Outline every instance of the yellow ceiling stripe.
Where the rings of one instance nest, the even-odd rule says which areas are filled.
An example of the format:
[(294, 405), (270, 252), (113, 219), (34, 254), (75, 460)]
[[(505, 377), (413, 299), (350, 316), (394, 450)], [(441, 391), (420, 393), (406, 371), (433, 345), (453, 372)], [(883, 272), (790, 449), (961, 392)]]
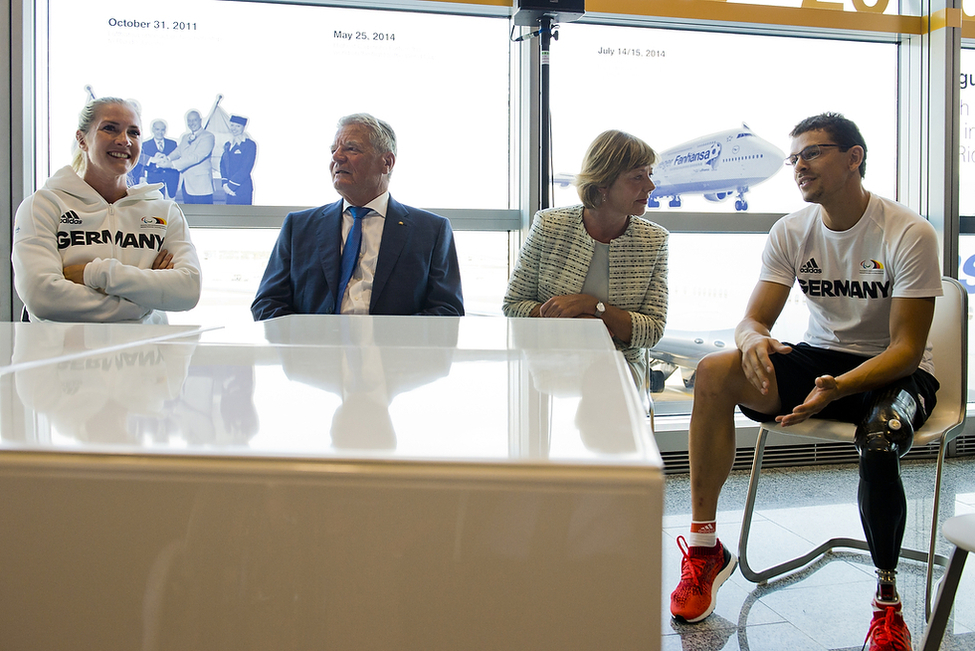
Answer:
[[(841, 3), (830, 0), (802, 0), (802, 7), (782, 7), (753, 4), (730, 3), (723, 0), (586, 0), (586, 12), (624, 15), (712, 21), (745, 24), (775, 25), (897, 34), (921, 34), (927, 32), (927, 21), (925, 17), (892, 15), (870, 11), (871, 7), (861, 0), (862, 11), (844, 11)], [(957, 27), (962, 25), (962, 14), (959, 8), (936, 13), (931, 21), (932, 29), (939, 29), (946, 26)], [(513, 0), (464, 0), (462, 4), (507, 7), (513, 7)], [(975, 29), (975, 24), (965, 17), (964, 33)], [(459, 0), (434, 0), (441, 2), (455, 2)]]
[(732, 3), (714, 0), (597, 0), (587, 0), (586, 11), (719, 21), (733, 23), (746, 23), (894, 33), (920, 34), (921, 24), (919, 17), (836, 10), (842, 6), (828, 7), (839, 4), (818, 0), (813, 8), (777, 7), (772, 6)]

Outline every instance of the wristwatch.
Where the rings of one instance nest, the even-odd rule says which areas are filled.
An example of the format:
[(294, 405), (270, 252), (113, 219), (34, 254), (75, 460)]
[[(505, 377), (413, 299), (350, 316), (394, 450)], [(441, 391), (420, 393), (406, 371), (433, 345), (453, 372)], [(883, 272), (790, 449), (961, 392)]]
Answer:
[(595, 307), (595, 316), (600, 317), (604, 314), (606, 309), (604, 304), (602, 301), (598, 301)]

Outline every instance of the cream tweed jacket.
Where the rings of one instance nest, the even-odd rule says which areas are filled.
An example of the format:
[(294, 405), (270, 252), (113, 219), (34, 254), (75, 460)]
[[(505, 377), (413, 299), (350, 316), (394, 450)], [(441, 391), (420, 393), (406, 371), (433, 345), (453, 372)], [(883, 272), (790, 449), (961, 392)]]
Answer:
[[(629, 364), (635, 380), (641, 388), (646, 386), (648, 367), (646, 349), (655, 345), (662, 335), (666, 323), (668, 300), (667, 267), (668, 258), (667, 231), (659, 225), (639, 217), (631, 217), (626, 232), (610, 242), (609, 261), (609, 304), (630, 313), (632, 332), (630, 343), (614, 340)], [(536, 214), (510, 279), (503, 303), (503, 313), (509, 317), (528, 317), (534, 308), (555, 296), (580, 293), (586, 278), (596, 243), (586, 230), (582, 220), (583, 205), (540, 211)]]

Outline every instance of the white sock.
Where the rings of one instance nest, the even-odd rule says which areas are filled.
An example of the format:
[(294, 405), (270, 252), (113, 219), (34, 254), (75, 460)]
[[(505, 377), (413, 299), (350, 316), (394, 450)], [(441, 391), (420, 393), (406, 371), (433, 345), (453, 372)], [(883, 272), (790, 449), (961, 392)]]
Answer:
[(688, 544), (692, 547), (703, 547), (712, 548), (717, 544), (716, 525), (715, 521), (692, 521), (691, 526), (691, 530), (688, 537)]

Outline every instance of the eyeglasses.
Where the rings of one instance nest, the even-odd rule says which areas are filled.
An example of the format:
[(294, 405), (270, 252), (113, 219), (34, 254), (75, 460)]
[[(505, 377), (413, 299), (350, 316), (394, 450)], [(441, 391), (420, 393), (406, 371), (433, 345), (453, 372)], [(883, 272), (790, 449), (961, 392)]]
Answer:
[(833, 147), (844, 148), (844, 145), (832, 144), (815, 144), (807, 147), (797, 154), (792, 154), (785, 159), (785, 163), (791, 166), (795, 166), (801, 157), (803, 161), (808, 162), (817, 158), (822, 154), (822, 148), (827, 147)]

